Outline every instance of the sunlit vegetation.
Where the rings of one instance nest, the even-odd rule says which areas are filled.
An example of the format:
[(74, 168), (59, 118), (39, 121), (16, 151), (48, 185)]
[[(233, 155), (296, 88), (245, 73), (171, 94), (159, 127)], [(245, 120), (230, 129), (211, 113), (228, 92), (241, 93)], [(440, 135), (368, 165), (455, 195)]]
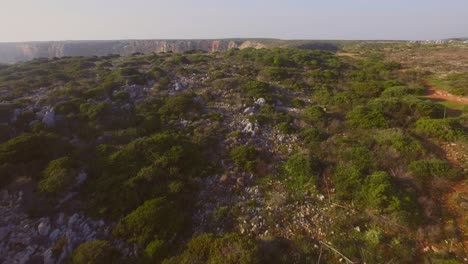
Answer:
[[(461, 111), (448, 118), (440, 104), (424, 99), (424, 81), (420, 75), (401, 71), (402, 64), (384, 59), (377, 45), (358, 56), (338, 56), (332, 51), (289, 49), (233, 49), (223, 53), (208, 54), (196, 51), (179, 54), (166, 53), (123, 57), (112, 56), (85, 58), (42, 59), (0, 67), (1, 99), (12, 104), (1, 106), (0, 113), (6, 124), (0, 127), (0, 186), (5, 187), (27, 176), (38, 195), (56, 203), (75, 185), (79, 173), (85, 171), (89, 178), (75, 190), (86, 215), (113, 223), (106, 239), (86, 242), (77, 247), (69, 259), (69, 263), (111, 263), (121, 261), (135, 263), (300, 263), (337, 263), (349, 260), (358, 263), (450, 263), (461, 258), (459, 245), (454, 242), (452, 248), (440, 241), (462, 241), (462, 234), (446, 231), (452, 216), (443, 209), (442, 197), (455, 183), (466, 179), (465, 171), (441, 152), (440, 146), (463, 144), (467, 141), (466, 114)], [(452, 75), (445, 80), (454, 92), (462, 93), (464, 76)], [(240, 229), (243, 224), (253, 222), (252, 212), (265, 221), (254, 230)], [(134, 255), (124, 256), (113, 246), (119, 241), (135, 251)], [(52, 126), (44, 121), (46, 111), (53, 108), (55, 117)], [(440, 247), (439, 253), (419, 248), (431, 243)], [(438, 229), (437, 236), (428, 234), (429, 228)], [(246, 126), (255, 130), (256, 134), (245, 131)]]

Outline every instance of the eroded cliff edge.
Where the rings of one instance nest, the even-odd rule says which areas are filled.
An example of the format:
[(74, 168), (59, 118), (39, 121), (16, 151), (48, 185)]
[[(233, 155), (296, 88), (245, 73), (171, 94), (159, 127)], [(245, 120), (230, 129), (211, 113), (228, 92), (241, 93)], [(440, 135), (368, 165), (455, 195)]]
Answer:
[(7, 43), (0, 43), (0, 63), (12, 63), (30, 60), (36, 58), (48, 58), (70, 56), (102, 56), (112, 54), (127, 55), (138, 52), (142, 53), (163, 52), (183, 52), (193, 50), (201, 50), (209, 52), (224, 51), (233, 48), (245, 48), (249, 47), (258, 48), (267, 47), (259, 41), (245, 40), (223, 39), (225, 40), (126, 40), (104, 41), (63, 41), (41, 42)]

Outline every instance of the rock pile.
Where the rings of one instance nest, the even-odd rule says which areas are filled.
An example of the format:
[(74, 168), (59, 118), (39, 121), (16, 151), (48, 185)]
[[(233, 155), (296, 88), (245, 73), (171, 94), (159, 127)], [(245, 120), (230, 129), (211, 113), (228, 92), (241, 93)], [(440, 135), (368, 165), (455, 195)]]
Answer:
[(22, 191), (12, 195), (8, 191), (2, 190), (0, 196), (0, 263), (62, 263), (71, 253), (75, 247), (86, 241), (105, 238), (110, 232), (110, 227), (101, 220), (95, 221), (77, 213), (71, 215), (67, 215), (61, 212), (41, 218), (33, 218), (26, 215), (21, 206), (22, 196)]

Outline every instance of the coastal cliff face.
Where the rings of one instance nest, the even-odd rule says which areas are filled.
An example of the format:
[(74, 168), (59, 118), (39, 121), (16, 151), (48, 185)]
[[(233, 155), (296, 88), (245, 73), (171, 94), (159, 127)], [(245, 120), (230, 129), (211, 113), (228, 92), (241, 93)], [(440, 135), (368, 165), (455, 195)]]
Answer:
[(262, 48), (267, 46), (259, 42), (250, 40), (120, 40), (116, 41), (67, 41), (45, 42), (7, 43), (0, 43), (0, 63), (12, 63), (30, 60), (36, 58), (48, 58), (70, 56), (102, 56), (110, 54), (128, 55), (138, 52), (142, 53), (163, 52), (183, 52), (193, 50), (201, 50), (209, 52), (224, 51), (234, 48), (246, 48), (250, 47), (257, 48)]

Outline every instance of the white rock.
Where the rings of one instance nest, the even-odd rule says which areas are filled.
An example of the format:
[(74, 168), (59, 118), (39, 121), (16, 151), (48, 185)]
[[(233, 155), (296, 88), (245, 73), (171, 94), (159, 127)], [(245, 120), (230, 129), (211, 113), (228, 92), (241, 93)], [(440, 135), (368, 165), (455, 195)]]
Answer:
[(255, 112), (255, 108), (253, 107), (248, 107), (242, 112), (245, 114), (250, 114)]
[(68, 226), (70, 227), (74, 225), (78, 220), (79, 219), (79, 215), (75, 213), (76, 214), (74, 214), (69, 218), (68, 222)]
[(55, 125), (55, 112), (53, 108), (45, 112), (43, 119), (42, 117), (42, 122), (46, 124), (46, 125), (50, 127)]
[(49, 220), (47, 219), (43, 219), (38, 226), (38, 231), (39, 235), (43, 236), (47, 236), (49, 234), (50, 228)]
[(49, 238), (50, 240), (55, 241), (57, 240), (60, 234), (60, 230), (58, 229), (56, 229), (50, 233)]
[(255, 105), (256, 104), (260, 106), (262, 106), (266, 104), (266, 100), (263, 98), (259, 98), (255, 101)]
[(255, 123), (248, 122), (245, 126), (243, 130), (244, 133), (248, 133), (253, 135), (253, 137), (256, 133), (258, 129), (257, 124)]
[(82, 171), (81, 171), (78, 175), (76, 179), (76, 184), (79, 185), (83, 184), (86, 180), (88, 176), (86, 172)]
[(176, 82), (175, 85), (175, 91), (180, 91), (186, 89), (185, 85), (181, 84), (183, 83)]

